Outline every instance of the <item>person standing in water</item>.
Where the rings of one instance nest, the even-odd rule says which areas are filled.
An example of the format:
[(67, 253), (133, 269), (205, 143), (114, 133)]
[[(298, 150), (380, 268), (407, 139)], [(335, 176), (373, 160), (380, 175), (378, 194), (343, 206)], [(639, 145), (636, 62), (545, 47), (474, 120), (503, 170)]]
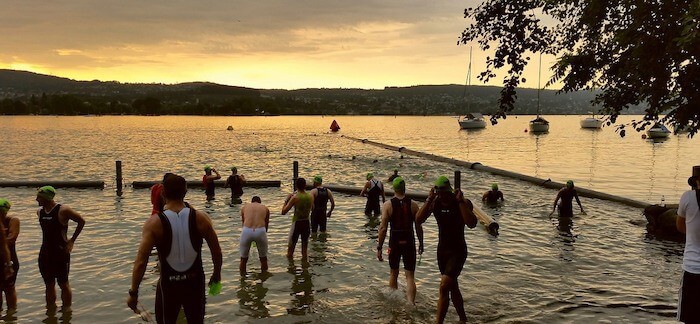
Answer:
[(397, 178), (398, 177), (399, 177), (398, 173), (398, 169), (394, 169), (393, 173), (388, 179), (388, 183), (393, 183), (393, 180)]
[(243, 186), (246, 182), (244, 174), (238, 175), (237, 167), (232, 167), (231, 170), (232, 174), (228, 177), (225, 184), (225, 188), (231, 188), (231, 204), (238, 204), (242, 203), (241, 197), (243, 194)]
[(268, 261), (267, 257), (268, 247), (268, 240), (266, 234), (269, 228), (270, 211), (266, 206), (261, 203), (260, 197), (254, 195), (250, 203), (245, 204), (241, 210), (242, 229), (241, 234), (239, 247), (241, 258), (239, 268), (241, 275), (245, 275), (251, 245), (254, 241), (256, 244), (261, 264), (261, 271), (264, 272), (268, 270)]
[(381, 195), (382, 203), (386, 202), (385, 194), (382, 182), (380, 180), (374, 179), (374, 175), (370, 171), (366, 177), (367, 181), (362, 190), (360, 194), (362, 196), (366, 196), (367, 200), (365, 208), (365, 215), (370, 216), (372, 215), (377, 216), (381, 213), (379, 199)]
[(677, 212), (676, 225), (679, 232), (684, 233), (686, 238), (682, 265), (683, 273), (681, 281), (681, 286), (679, 290), (679, 300), (677, 316), (677, 320), (687, 323), (700, 323), (700, 190), (696, 189), (700, 187), (700, 165), (692, 167), (692, 175), (688, 180), (688, 184), (691, 185), (692, 190), (687, 191), (681, 196)]
[(498, 184), (494, 183), (491, 186), (491, 190), (488, 191), (483, 194), (482, 198), (482, 202), (485, 202), (489, 204), (494, 204), (498, 203), (499, 198), (502, 203), (504, 199), (503, 193), (499, 190)]
[[(316, 233), (320, 229), (321, 233), (325, 233), (327, 229), (327, 219), (330, 218), (335, 206), (335, 202), (331, 190), (322, 186), (323, 179), (319, 174), (313, 178), (313, 184), (314, 188), (310, 191), (310, 193), (314, 201), (314, 205), (311, 216), (311, 229), (312, 233)], [(328, 200), (331, 204), (330, 210), (326, 213)]]
[(163, 191), (166, 202), (163, 212), (151, 216), (143, 226), (142, 236), (133, 268), (131, 286), (128, 292), (127, 306), (139, 314), (138, 305), (139, 287), (146, 271), (148, 260), (153, 247), (157, 249), (160, 268), (160, 277), (156, 288), (155, 309), (157, 323), (175, 323), (182, 307), (188, 323), (203, 323), (205, 312), (205, 276), (203, 268), (201, 250), (205, 239), (211, 252), (213, 267), (209, 285), (220, 283), (221, 279), (222, 254), (217, 235), (209, 217), (205, 212), (197, 211), (184, 201), (188, 185), (183, 177), (173, 174), (165, 179)]
[(464, 303), (458, 282), (458, 278), (466, 261), (468, 253), (464, 230), (465, 225), (470, 228), (474, 228), (478, 222), (473, 210), (473, 205), (471, 201), (465, 198), (462, 192), (458, 189), (453, 192), (448, 177), (442, 176), (435, 181), (435, 186), (430, 192), (426, 201), (419, 210), (416, 216), (416, 224), (423, 224), (432, 213), (435, 217), (439, 230), (438, 237), (437, 258), (441, 277), (436, 322), (443, 323), (451, 300), (461, 321), (465, 323), (467, 319), (464, 307)]
[(205, 173), (202, 180), (205, 188), (206, 200), (209, 201), (215, 199), (215, 180), (221, 179), (221, 177), (217, 170), (208, 165), (204, 167)]
[(556, 211), (558, 202), (561, 198), (561, 202), (559, 205), (559, 217), (573, 217), (573, 199), (575, 199), (583, 215), (587, 215), (586, 214), (582, 206), (576, 190), (574, 187), (574, 183), (572, 180), (568, 180), (565, 187), (560, 190), (557, 195), (554, 202), (552, 212), (548, 215), (550, 216)]
[[(19, 263), (16, 251), (16, 240), (20, 231), (20, 223), (19, 219), (8, 215), (11, 205), (9, 201), (5, 199), (0, 199), (0, 225), (3, 230), (4, 238), (6, 243), (0, 243), (0, 250), (9, 253), (9, 257), (5, 256), (3, 275), (7, 274), (8, 270), (13, 272), (9, 277), (3, 278), (2, 291), (5, 295), (7, 303), (8, 310), (15, 310), (17, 307), (17, 298), (15, 286), (17, 275), (19, 268)], [(2, 296), (0, 296), (0, 310), (2, 305)], [(6, 244), (7, 250), (4, 249)]]
[(405, 181), (400, 177), (393, 179), (392, 186), (396, 194), (390, 201), (385, 203), (382, 210), (382, 218), (378, 234), (377, 257), (378, 261), (383, 261), (382, 253), (382, 249), (389, 224), (391, 226), (388, 255), (390, 268), (390, 275), (389, 286), (393, 289), (398, 289), (399, 260), (403, 259), (407, 288), (406, 293), (408, 301), (415, 305), (416, 287), (414, 275), (416, 265), (416, 249), (414, 235), (414, 227), (419, 243), (418, 254), (423, 254), (423, 233), (422, 226), (415, 222), (417, 213), (419, 209), (417, 203), (405, 196)]
[(288, 243), (287, 257), (292, 260), (296, 244), (301, 236), (302, 246), (302, 261), (308, 261), (308, 241), (310, 234), (310, 222), (309, 222), (311, 210), (314, 204), (313, 197), (305, 191), (306, 186), (306, 182), (304, 178), (299, 178), (295, 181), (296, 192), (288, 197), (280, 214), (285, 215), (294, 206), (294, 212), (292, 220), (292, 225), (290, 231)]
[[(82, 231), (86, 223), (82, 216), (66, 205), (57, 204), (54, 200), (56, 193), (55, 187), (45, 186), (38, 189), (36, 200), (40, 207), (37, 212), (43, 236), (38, 259), (38, 266), (46, 288), (45, 293), (46, 305), (48, 309), (56, 308), (56, 291), (55, 286), (57, 282), (61, 290), (62, 308), (69, 308), (72, 303), (72, 292), (69, 282), (70, 256), (76, 240)], [(67, 239), (68, 220), (78, 223), (71, 238)]]

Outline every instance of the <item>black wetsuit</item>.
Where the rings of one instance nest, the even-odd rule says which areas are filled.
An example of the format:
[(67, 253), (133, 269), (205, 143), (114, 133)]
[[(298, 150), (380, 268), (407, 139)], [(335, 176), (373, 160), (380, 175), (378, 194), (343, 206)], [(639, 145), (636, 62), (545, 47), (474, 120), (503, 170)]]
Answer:
[(205, 188), (205, 195), (209, 198), (213, 198), (215, 195), (215, 184), (214, 180), (209, 180), (207, 179), (207, 175), (203, 175), (203, 184)]
[(367, 192), (367, 200), (365, 210), (365, 215), (372, 215), (372, 212), (375, 216), (380, 214), (380, 198), (382, 190), (380, 186), (382, 184), (377, 180), (373, 179), (369, 180), (370, 184), (370, 188)]
[(566, 189), (561, 192), (560, 197), (561, 201), (558, 209), (560, 217), (573, 217), (573, 200), (577, 195), (576, 189)]
[(327, 226), (327, 216), (326, 218), (327, 205), (328, 199), (329, 201), (328, 189), (323, 187), (316, 187), (317, 195), (314, 199), (314, 207), (312, 211), (311, 218), (311, 231), (315, 234), (319, 228), (321, 232), (326, 232)]
[(182, 306), (188, 323), (203, 323), (205, 311), (205, 278), (201, 256), (201, 251), (203, 239), (197, 229), (196, 216), (196, 211), (190, 207), (188, 223), (190, 243), (198, 255), (188, 270), (181, 272), (175, 270), (168, 263), (167, 258), (170, 253), (173, 238), (171, 225), (164, 213), (158, 213), (163, 226), (163, 240), (156, 246), (160, 265), (160, 276), (156, 290), (156, 298), (155, 303), (156, 317), (157, 323), (176, 323), (177, 317)]
[[(439, 241), (437, 251), (438, 266), (441, 274), (454, 278), (458, 277), (462, 270), (467, 258), (467, 245), (464, 236), (464, 230), (465, 224), (459, 209), (459, 204), (454, 196), (452, 195), (446, 205), (442, 205), (442, 201), (440, 198), (436, 201), (433, 213), (436, 219), (439, 230)], [(467, 201), (469, 208), (473, 208), (471, 202)]]
[(399, 269), (399, 262), (401, 258), (403, 259), (404, 269), (408, 271), (415, 271), (416, 265), (416, 252), (414, 234), (414, 225), (415, 219), (412, 212), (412, 203), (410, 198), (406, 197), (399, 199), (395, 197), (390, 200), (392, 205), (392, 213), (389, 220), (391, 227), (389, 242), (389, 250), (388, 254), (390, 269)]
[(392, 174), (388, 179), (390, 185), (392, 183), (395, 178), (399, 177), (399, 175), (397, 174)]
[[(11, 260), (13, 263), (13, 272), (12, 276), (5, 281), (4, 286), (6, 287), (10, 287), (14, 286), (16, 281), (17, 275), (19, 268), (19, 263), (16, 251), (16, 243), (8, 243), (8, 247), (10, 254)], [(11, 218), (7, 216), (3, 224), (5, 229), (5, 237), (8, 237), (10, 233), (10, 224)]]
[(39, 270), (45, 283), (50, 284), (56, 281), (60, 284), (68, 282), (69, 269), (70, 265), (70, 255), (67, 250), (67, 224), (62, 224), (59, 220), (59, 213), (61, 205), (57, 203), (49, 213), (46, 213), (43, 207), (39, 211), (39, 220), (43, 235), (42, 242), (38, 259)]
[(227, 180), (227, 182), (231, 189), (231, 198), (234, 199), (240, 198), (243, 194), (242, 183), (240, 176), (236, 174), (237, 175), (230, 175)]
[(495, 190), (489, 190), (487, 193), (486, 198), (486, 202), (490, 204), (494, 204), (498, 202), (498, 199), (502, 199), (503, 197), (503, 193), (499, 190), (493, 191)]

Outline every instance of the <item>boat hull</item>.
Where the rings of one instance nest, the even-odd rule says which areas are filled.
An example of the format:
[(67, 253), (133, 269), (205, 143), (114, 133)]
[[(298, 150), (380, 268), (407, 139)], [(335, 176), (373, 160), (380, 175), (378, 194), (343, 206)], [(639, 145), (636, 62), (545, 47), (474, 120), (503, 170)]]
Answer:
[(603, 124), (603, 120), (602, 120), (595, 118), (587, 118), (582, 120), (581, 119), (580, 124), (581, 128), (594, 129), (599, 129), (601, 128)]
[(535, 133), (544, 133), (549, 131), (549, 124), (545, 123), (537, 122), (530, 122), (529, 127), (530, 132)]
[(459, 123), (461, 129), (482, 129), (486, 127), (486, 122), (482, 119), (467, 119), (463, 120), (460, 120)]
[(654, 139), (664, 138), (668, 138), (670, 134), (670, 132), (664, 130), (658, 129), (651, 129), (647, 130), (647, 138)]

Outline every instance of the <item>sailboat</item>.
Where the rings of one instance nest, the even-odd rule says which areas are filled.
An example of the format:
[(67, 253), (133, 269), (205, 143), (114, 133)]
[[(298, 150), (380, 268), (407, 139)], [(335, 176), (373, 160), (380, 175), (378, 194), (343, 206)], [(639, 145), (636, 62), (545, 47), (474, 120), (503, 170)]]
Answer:
[(599, 129), (601, 128), (603, 124), (603, 120), (595, 117), (595, 112), (591, 112), (592, 116), (581, 120), (580, 123), (581, 128), (592, 129)]
[(533, 120), (529, 122), (529, 128), (531, 133), (545, 133), (549, 131), (549, 123), (547, 120), (540, 116), (540, 96), (541, 88), (540, 84), (541, 76), (541, 54), (540, 52), (539, 65), (538, 83), (537, 96), (537, 117)]
[(657, 122), (657, 123), (647, 130), (647, 137), (651, 139), (663, 139), (668, 138), (671, 132), (670, 131), (664, 124), (660, 123)]
[[(486, 123), (484, 119), (482, 114), (478, 113), (474, 113), (470, 112), (470, 106), (471, 100), (467, 99), (467, 114), (459, 119), (458, 120), (461, 129), (482, 129), (486, 127)], [(471, 69), (472, 53), (472, 49), (470, 48), (469, 58), (469, 62), (467, 78), (467, 84), (465, 87), (465, 93), (464, 97), (466, 97), (466, 93), (468, 89), (471, 85)]]

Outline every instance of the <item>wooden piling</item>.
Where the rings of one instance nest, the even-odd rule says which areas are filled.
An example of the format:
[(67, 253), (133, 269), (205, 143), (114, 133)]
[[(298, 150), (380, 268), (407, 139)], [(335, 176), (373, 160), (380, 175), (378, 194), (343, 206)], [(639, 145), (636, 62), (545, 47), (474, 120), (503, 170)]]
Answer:
[(118, 160), (116, 162), (116, 193), (118, 197), (121, 197), (123, 192), (122, 190), (123, 188), (122, 167), (122, 162)]
[(299, 175), (299, 165), (298, 161), (293, 161), (293, 175), (292, 188), (295, 189), (296, 189), (296, 180), (298, 179)]

